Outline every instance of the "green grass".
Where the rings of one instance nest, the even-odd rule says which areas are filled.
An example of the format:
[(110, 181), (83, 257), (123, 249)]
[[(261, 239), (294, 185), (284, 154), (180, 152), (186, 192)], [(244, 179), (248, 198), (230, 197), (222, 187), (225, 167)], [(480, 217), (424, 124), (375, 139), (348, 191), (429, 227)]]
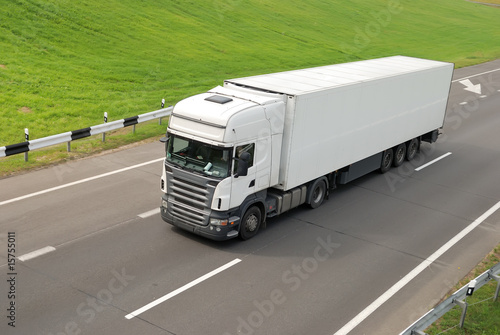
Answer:
[[(462, 329), (458, 327), (461, 317), (462, 310), (458, 307), (455, 307), (434, 324), (425, 331), (430, 335), (436, 335), (445, 332), (446, 335), (496, 335), (500, 334), (500, 297), (495, 303), (491, 299), (494, 295), (498, 283), (492, 279), (489, 283), (474, 292), (472, 296), (467, 298), (468, 308), (464, 325)], [(465, 285), (491, 267), (500, 262), (500, 245), (491, 253), (467, 276), (452, 290), (454, 292)]]
[[(453, 62), (460, 66), (475, 64), (500, 57), (500, 9), (458, 0), (375, 0), (371, 1), (313, 0), (309, 1), (217, 0), (204, 1), (154, 0), (81, 0), (4, 0), (0, 11), (0, 146), (22, 142), (24, 129), (29, 127), (31, 140), (101, 123), (105, 111), (110, 121), (157, 110), (163, 97), (172, 105), (181, 99), (220, 84), (223, 79), (400, 54)], [(0, 159), (0, 175), (5, 173), (5, 159)], [(164, 129), (157, 129), (158, 135), (164, 133)]]

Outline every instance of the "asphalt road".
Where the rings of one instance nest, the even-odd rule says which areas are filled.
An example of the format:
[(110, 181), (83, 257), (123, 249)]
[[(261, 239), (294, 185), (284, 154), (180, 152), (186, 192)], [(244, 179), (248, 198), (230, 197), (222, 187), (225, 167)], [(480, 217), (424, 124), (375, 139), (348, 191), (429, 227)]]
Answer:
[[(500, 60), (455, 71), (443, 137), (433, 145), (424, 145), (416, 160), (384, 175), (373, 173), (337, 189), (321, 207), (315, 210), (299, 208), (269, 221), (266, 229), (249, 241), (212, 242), (166, 225), (155, 210), (160, 204), (159, 184), (163, 151), (162, 143), (153, 143), (69, 163), (0, 180), (0, 334), (221, 334), (397, 334), (430, 309), (500, 241), (500, 210), (493, 212), (474, 229), (427, 264), (428, 258), (500, 201)], [(9, 269), (8, 242), (15, 245), (16, 263)], [(395, 290), (397, 285), (422, 263), (426, 267)], [(40, 249), (52, 251), (31, 259), (22, 257)], [(481, 84), (481, 93), (465, 90), (469, 79), (472, 85)], [(443, 158), (420, 170), (415, 169), (439, 157)], [(9, 326), (9, 316), (15, 316), (15, 327)], [(141, 313), (135, 311), (156, 301)]]

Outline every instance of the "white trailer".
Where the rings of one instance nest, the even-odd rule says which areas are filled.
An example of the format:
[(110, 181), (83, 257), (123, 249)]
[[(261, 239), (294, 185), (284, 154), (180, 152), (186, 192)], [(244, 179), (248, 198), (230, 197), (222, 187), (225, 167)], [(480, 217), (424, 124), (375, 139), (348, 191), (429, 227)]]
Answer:
[(316, 209), (330, 190), (377, 169), (384, 173), (407, 160), (412, 160), (419, 150), (421, 141), (435, 142), (443, 125), (454, 64), (400, 56), (385, 58), (227, 80), (223, 86), (181, 101), (174, 107), (166, 137), (166, 156), (162, 178), (162, 217), (166, 222), (212, 239), (221, 240), (239, 236), (244, 239), (252, 238), (266, 219), (305, 203)]

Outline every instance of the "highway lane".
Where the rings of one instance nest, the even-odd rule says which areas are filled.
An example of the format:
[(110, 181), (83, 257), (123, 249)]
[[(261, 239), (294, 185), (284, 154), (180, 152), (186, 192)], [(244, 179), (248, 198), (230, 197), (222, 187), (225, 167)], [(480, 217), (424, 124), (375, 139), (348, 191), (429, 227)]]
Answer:
[[(161, 160), (147, 165), (98, 179), (89, 181), (0, 206), (2, 213), (0, 224), (2, 234), (14, 228), (22, 237), (22, 243), (17, 251), (19, 255), (50, 245), (58, 245), (123, 222), (159, 204), (159, 177), (161, 173)], [(151, 161), (151, 157), (161, 158), (163, 145), (154, 143), (148, 146), (136, 147), (128, 150), (77, 161), (1, 180), (0, 203), (56, 187), (60, 187), (92, 177)], [(6, 249), (3, 238), (0, 242), (0, 247)], [(0, 264), (5, 256), (3, 252), (0, 257)]]
[[(18, 329), (6, 328), (7, 334), (138, 334), (236, 334), (239, 328), (241, 334), (333, 334), (442, 245), (500, 200), (498, 134), (499, 72), (491, 72), (486, 76), (470, 78), (492, 83), (487, 97), (480, 98), (465, 90), (459, 82), (453, 83), (445, 135), (431, 150), (423, 151), (416, 161), (425, 163), (449, 151), (452, 155), (416, 173), (413, 166), (392, 172), (392, 178), (374, 173), (338, 189), (323, 206), (313, 211), (301, 208), (270, 221), (267, 229), (250, 241), (211, 242), (165, 226), (157, 214), (143, 219), (136, 216), (156, 207), (159, 201), (158, 183), (161, 166), (158, 162), (107, 177), (5, 205), (0, 207), (1, 264), (5, 264), (5, 231), (16, 230), (19, 255), (50, 245), (56, 247), (56, 251), (25, 262), (18, 261)], [(384, 334), (397, 333), (423, 314), (500, 240), (500, 215), (496, 213), (378, 309), (350, 333), (355, 334)], [(20, 176), (0, 180), (0, 201), (155, 159), (163, 154), (162, 144), (154, 143)], [(125, 315), (236, 258), (241, 259), (240, 263), (130, 320), (125, 319)], [(500, 67), (498, 62), (456, 71), (455, 77), (488, 71)], [(471, 105), (458, 105), (467, 100)]]

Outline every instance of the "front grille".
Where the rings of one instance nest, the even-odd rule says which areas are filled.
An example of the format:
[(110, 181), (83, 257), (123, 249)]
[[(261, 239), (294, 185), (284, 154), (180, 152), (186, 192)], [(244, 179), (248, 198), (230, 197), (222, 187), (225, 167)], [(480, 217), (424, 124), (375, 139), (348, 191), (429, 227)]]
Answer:
[(178, 178), (173, 178), (172, 183), (173, 196), (175, 201), (176, 201), (200, 210), (203, 210), (211, 204), (208, 203), (209, 199), (206, 197), (210, 194), (204, 186), (196, 185), (184, 179)]
[(217, 184), (213, 180), (199, 176), (193, 175), (181, 170), (173, 169), (173, 171), (167, 173), (168, 205), (173, 216), (184, 223), (207, 226), (211, 210), (210, 209), (214, 191)]

